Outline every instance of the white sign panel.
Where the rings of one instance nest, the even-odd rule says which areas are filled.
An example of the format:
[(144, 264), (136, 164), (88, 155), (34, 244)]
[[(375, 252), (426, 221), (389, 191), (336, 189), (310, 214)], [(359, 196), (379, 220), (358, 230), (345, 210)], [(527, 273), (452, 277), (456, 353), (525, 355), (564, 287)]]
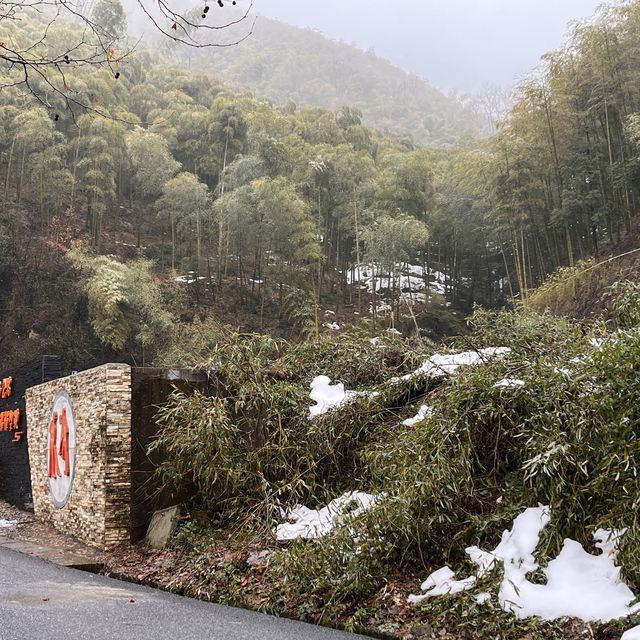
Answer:
[(76, 428), (71, 401), (67, 393), (61, 390), (55, 398), (48, 426), (47, 451), (48, 487), (54, 505), (58, 508), (62, 508), (68, 500), (72, 486), (75, 467), (76, 439)]

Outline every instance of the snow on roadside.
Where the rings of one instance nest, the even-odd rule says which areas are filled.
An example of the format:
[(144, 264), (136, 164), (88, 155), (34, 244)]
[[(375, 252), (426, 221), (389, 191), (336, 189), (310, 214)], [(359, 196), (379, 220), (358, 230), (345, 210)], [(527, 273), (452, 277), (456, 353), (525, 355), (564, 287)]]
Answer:
[(310, 509), (304, 506), (299, 505), (288, 511), (281, 510), (281, 516), (291, 521), (276, 526), (274, 531), (277, 541), (287, 541), (297, 539), (315, 539), (325, 536), (335, 528), (343, 525), (368, 510), (379, 500), (380, 496), (358, 491), (346, 493), (332, 501), (326, 506), (318, 510)]
[[(615, 564), (617, 542), (624, 532), (599, 529), (593, 535), (602, 553), (597, 556), (587, 553), (578, 542), (566, 538), (561, 553), (543, 569), (547, 584), (537, 584), (527, 580), (527, 574), (539, 568), (534, 555), (542, 531), (551, 519), (549, 507), (528, 508), (515, 519), (511, 530), (504, 532), (500, 544), (490, 553), (475, 547), (466, 548), (467, 555), (478, 568), (476, 576), (458, 581), (447, 566), (435, 572), (422, 584), (423, 594), (409, 596), (408, 602), (414, 602), (443, 593), (454, 593), (471, 588), (475, 581), (494, 569), (498, 562), (503, 562), (504, 574), (497, 598), (502, 609), (521, 619), (536, 616), (549, 621), (564, 617), (573, 617), (588, 621), (608, 621), (630, 615), (640, 610), (640, 604), (630, 605), (636, 596), (621, 579), (620, 570)], [(441, 584), (438, 577), (446, 579)]]

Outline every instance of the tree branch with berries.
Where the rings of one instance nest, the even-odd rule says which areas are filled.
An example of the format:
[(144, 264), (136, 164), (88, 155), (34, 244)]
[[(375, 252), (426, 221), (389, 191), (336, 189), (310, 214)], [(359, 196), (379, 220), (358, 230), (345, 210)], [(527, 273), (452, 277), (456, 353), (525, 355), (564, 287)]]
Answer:
[[(99, 0), (90, 11), (90, 0), (0, 0), (0, 90), (21, 90), (59, 117), (60, 104), (73, 115), (78, 108), (107, 116), (95, 96), (87, 100), (75, 92), (71, 78), (75, 70), (88, 67), (106, 69), (115, 81), (119, 80), (122, 66), (131, 55), (136, 45), (128, 43), (126, 31), (126, 16), (119, 0)], [(253, 25), (242, 35), (227, 42), (223, 41), (222, 32), (247, 20), (253, 4), (229, 21), (211, 24), (207, 22), (211, 8), (221, 9), (228, 5), (237, 5), (235, 0), (226, 3), (222, 0), (211, 3), (206, 0), (199, 10), (183, 13), (178, 9), (182, 2), (165, 0), (137, 0), (140, 8), (156, 31), (175, 43), (196, 48), (234, 46), (251, 35)], [(40, 26), (25, 39), (24, 31), (14, 27), (26, 21)]]

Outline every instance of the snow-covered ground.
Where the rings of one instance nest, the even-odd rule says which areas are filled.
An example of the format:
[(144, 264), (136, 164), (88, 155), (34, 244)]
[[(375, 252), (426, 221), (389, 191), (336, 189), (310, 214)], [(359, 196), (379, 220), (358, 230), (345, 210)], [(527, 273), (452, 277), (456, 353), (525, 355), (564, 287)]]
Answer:
[[(511, 530), (504, 532), (500, 543), (493, 551), (487, 552), (476, 546), (466, 548), (466, 554), (477, 567), (476, 575), (458, 581), (449, 567), (444, 567), (431, 574), (421, 585), (422, 594), (409, 596), (409, 602), (416, 603), (430, 597), (456, 593), (473, 588), (477, 581), (492, 572), (501, 562), (504, 572), (497, 595), (498, 602), (502, 609), (521, 619), (536, 616), (546, 620), (553, 620), (564, 617), (573, 617), (588, 621), (608, 621), (627, 616), (640, 611), (640, 604), (632, 604), (636, 597), (629, 587), (622, 581), (619, 568), (615, 565), (617, 544), (624, 531), (598, 529), (593, 535), (596, 545), (601, 551), (600, 555), (589, 554), (577, 541), (565, 539), (561, 552), (542, 571), (546, 579), (546, 584), (533, 583), (526, 576), (540, 568), (535, 556), (541, 533), (551, 520), (551, 512), (548, 506), (527, 509), (515, 519)], [(477, 602), (486, 602), (493, 596), (484, 592), (477, 596)]]
[(371, 294), (375, 291), (382, 299), (376, 306), (377, 313), (383, 314), (391, 311), (391, 307), (384, 299), (389, 297), (389, 292), (394, 288), (401, 300), (411, 303), (423, 303), (432, 301), (432, 293), (444, 295), (446, 291), (447, 278), (444, 273), (437, 271), (425, 271), (421, 265), (414, 265), (408, 264), (394, 274), (385, 271), (378, 265), (368, 264), (370, 265), (356, 265), (351, 269), (347, 271), (347, 283), (352, 284), (359, 283), (361, 287)]
[(175, 281), (182, 284), (193, 284), (200, 280), (206, 280), (206, 276), (196, 276), (196, 273), (193, 271), (189, 271), (187, 274), (175, 277)]

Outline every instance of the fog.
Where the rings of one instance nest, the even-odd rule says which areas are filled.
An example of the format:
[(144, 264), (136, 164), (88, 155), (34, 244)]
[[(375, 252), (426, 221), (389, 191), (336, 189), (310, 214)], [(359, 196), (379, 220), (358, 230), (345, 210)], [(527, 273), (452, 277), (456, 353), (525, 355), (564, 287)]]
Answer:
[[(262, 14), (297, 26), (317, 29), (330, 37), (354, 44), (363, 49), (371, 49), (404, 69), (418, 73), (440, 88), (451, 90), (473, 91), (489, 84), (507, 88), (538, 65), (541, 55), (562, 45), (568, 32), (568, 22), (590, 18), (602, 2), (598, 0), (397, 0), (393, 2), (379, 0), (253, 0), (251, 15)], [(212, 8), (209, 17), (215, 19), (229, 14), (230, 2), (222, 10), (211, 0)], [(251, 0), (237, 0), (237, 9), (248, 10)], [(131, 16), (133, 23), (140, 27), (140, 16)], [(126, 0), (129, 7), (137, 6), (136, 0)], [(173, 2), (175, 8), (193, 3)]]
[(474, 90), (485, 84), (509, 85), (536, 66), (542, 54), (564, 43), (568, 21), (587, 18), (592, 15), (603, 0), (397, 0), (393, 2), (378, 0), (327, 0), (320, 2), (293, 0), (253, 0), (256, 11), (295, 25), (313, 27), (332, 37), (355, 43), (362, 48), (370, 48), (405, 69), (419, 73), (441, 88), (450, 89)]

